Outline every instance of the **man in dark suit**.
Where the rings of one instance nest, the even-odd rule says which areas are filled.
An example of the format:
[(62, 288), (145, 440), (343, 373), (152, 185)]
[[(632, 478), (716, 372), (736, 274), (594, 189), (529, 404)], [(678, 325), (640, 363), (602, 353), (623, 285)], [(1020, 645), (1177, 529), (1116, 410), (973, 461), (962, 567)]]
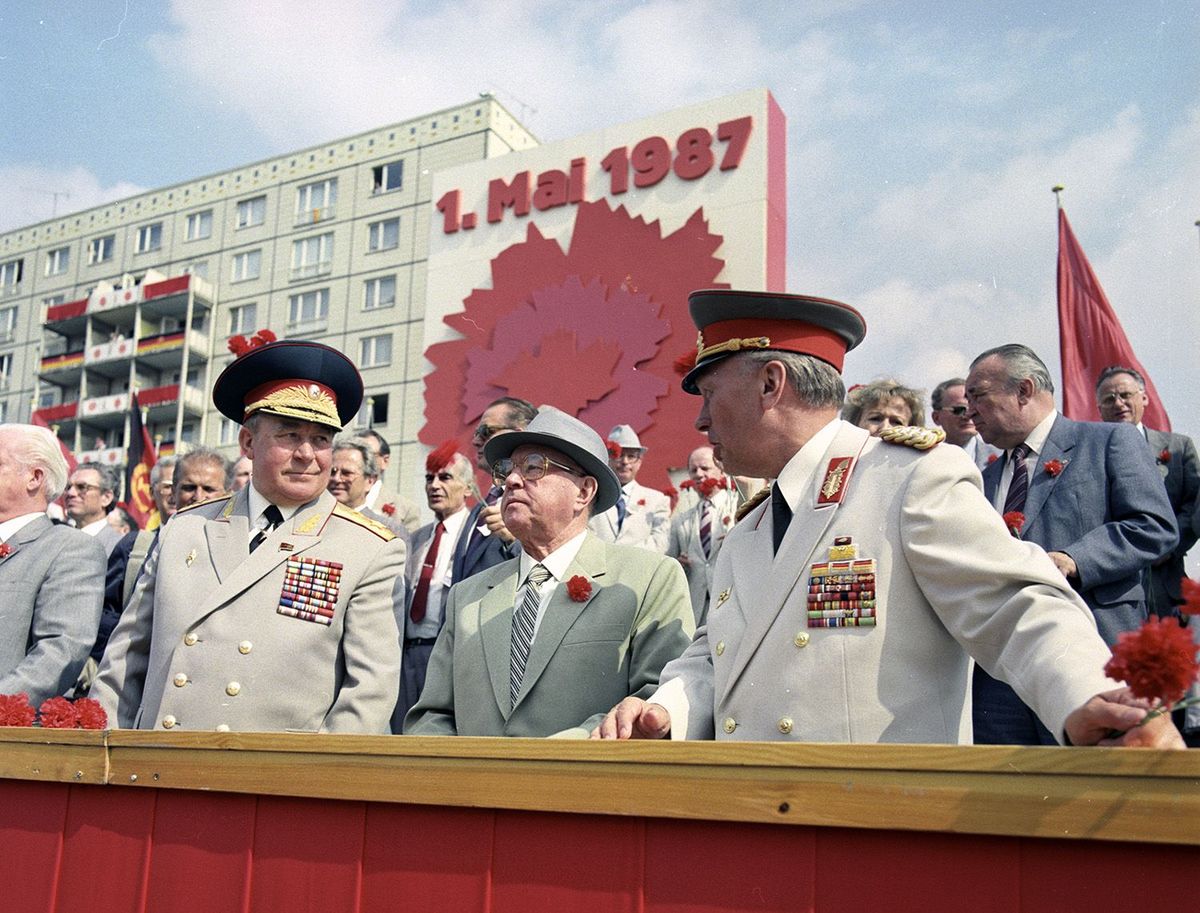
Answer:
[(1179, 543), (1170, 554), (1151, 567), (1149, 574), (1148, 598), (1151, 613), (1161, 616), (1178, 615), (1178, 605), (1182, 604), (1181, 580), (1185, 574), (1184, 558), (1197, 539), (1197, 511), (1200, 506), (1200, 459), (1192, 439), (1185, 435), (1146, 428), (1141, 421), (1148, 402), (1144, 380), (1137, 370), (1122, 366), (1110, 366), (1100, 374), (1096, 391), (1098, 408), (1103, 421), (1132, 424), (1143, 437), (1163, 479), (1179, 530)]
[[(1006, 453), (983, 472), (986, 496), (1004, 516), (1015, 536), (1040, 545), (1092, 610), (1100, 634), (1111, 647), (1121, 632), (1137, 629), (1147, 617), (1147, 601), (1143, 583), (1145, 569), (1171, 553), (1178, 540), (1175, 518), (1153, 460), (1134, 429), (1125, 425), (1071, 421), (1056, 412), (1050, 374), (1039, 357), (1024, 345), (1010, 344), (985, 351), (973, 361), (966, 385), (969, 413), (983, 439)], [(977, 666), (973, 683), (975, 742), (989, 744), (1056, 744), (1052, 736), (1008, 686), (995, 680)]]
[(67, 479), (67, 468), (56, 439), (45, 427), (11, 424), (0, 426), (0, 664), (0, 694), (26, 693), (35, 708), (48, 698), (63, 694), (74, 684), (95, 638), (101, 612), (105, 575), (105, 551), (96, 538), (66, 526), (53, 524), (46, 515), (47, 504), (61, 494)]
[[(482, 502), (473, 507), (466, 521), (466, 534), (459, 539), (454, 559), (453, 580), (457, 582), (512, 558), (520, 552), (520, 544), (506, 527), (501, 514), (499, 502), (503, 488), (493, 484)], [(482, 414), (472, 437), (472, 444), (476, 450), (478, 468), (491, 473), (483, 450), (487, 442), (497, 435), (525, 429), (537, 414), (537, 409), (530, 402), (514, 397), (503, 397), (492, 402)]]

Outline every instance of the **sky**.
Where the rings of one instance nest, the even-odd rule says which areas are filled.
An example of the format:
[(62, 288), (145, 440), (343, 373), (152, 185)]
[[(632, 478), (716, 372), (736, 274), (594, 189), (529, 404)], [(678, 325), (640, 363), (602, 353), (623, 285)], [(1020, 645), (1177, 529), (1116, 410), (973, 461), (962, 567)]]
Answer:
[(552, 141), (751, 88), (770, 88), (788, 119), (788, 290), (845, 300), (868, 316), (868, 340), (846, 360), (848, 383), (888, 376), (927, 390), (990, 346), (1018, 340), (1035, 348), (1058, 376), (1055, 276), (1057, 231), (1053, 185), (1064, 184), (1063, 206), (1142, 363), (1156, 382), (1176, 431), (1200, 435), (1195, 359), (1200, 312), (1200, 2), (1011, 2), (996, 4), (925, 2), (648, 0), (644, 2), (441, 2), (270, 0), (0, 0), (0, 231), (424, 114), (491, 92), (543, 141)]

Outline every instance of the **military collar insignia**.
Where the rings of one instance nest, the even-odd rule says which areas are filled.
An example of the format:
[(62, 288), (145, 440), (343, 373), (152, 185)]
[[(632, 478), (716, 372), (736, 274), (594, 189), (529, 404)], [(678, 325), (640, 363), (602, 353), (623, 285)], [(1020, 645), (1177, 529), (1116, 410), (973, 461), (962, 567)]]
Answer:
[(818, 507), (840, 503), (843, 497), (854, 460), (850, 455), (831, 459), (828, 465), (824, 479), (820, 487), (816, 503)]

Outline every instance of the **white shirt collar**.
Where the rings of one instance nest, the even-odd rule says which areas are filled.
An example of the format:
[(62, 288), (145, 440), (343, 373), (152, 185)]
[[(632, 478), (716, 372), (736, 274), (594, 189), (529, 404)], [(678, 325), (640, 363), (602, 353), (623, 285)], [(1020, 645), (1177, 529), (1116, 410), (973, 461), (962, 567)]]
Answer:
[(561, 581), (566, 571), (575, 558), (587, 533), (586, 526), (583, 531), (561, 545), (543, 559), (538, 561), (522, 550), (520, 558), (518, 586), (522, 585), (535, 564), (540, 564), (547, 569), (556, 581)]
[[(252, 529), (265, 529), (268, 524), (262, 514), (272, 502), (256, 490), (252, 476), (251, 482), (247, 487), (250, 524)], [(287, 508), (276, 505), (285, 521), (291, 518), (300, 508), (294, 507)]]
[(835, 418), (815, 433), (788, 462), (780, 473), (776, 481), (787, 504), (795, 512), (810, 484), (818, 468), (818, 464), (844, 423), (839, 419)]
[(31, 522), (41, 516), (46, 516), (45, 512), (33, 512), (14, 517), (0, 524), (0, 542), (5, 542)]
[(92, 522), (80, 528), (82, 532), (92, 536), (98, 535), (107, 524), (107, 516), (98, 520)]
[[(1046, 441), (1054, 422), (1058, 416), (1057, 410), (1053, 410), (1029, 433), (1024, 442), (1031, 449), (1031, 455), (1040, 456), (1044, 449)], [(1011, 457), (1011, 448), (1006, 454)]]

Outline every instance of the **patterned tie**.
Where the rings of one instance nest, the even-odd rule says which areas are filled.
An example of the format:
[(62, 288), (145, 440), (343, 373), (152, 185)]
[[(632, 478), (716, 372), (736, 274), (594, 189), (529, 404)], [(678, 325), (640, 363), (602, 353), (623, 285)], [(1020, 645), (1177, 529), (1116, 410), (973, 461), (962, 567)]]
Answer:
[(420, 623), (425, 617), (430, 584), (437, 558), (440, 542), (445, 531), (444, 522), (438, 521), (433, 538), (424, 560), (410, 609), (410, 619), (415, 623)]
[(1013, 448), (1010, 458), (1013, 466), (1013, 474), (1004, 504), (1002, 513), (1006, 514), (1013, 511), (1024, 511), (1029, 485), (1029, 479), (1025, 461), (1032, 450), (1026, 443), (1022, 443)]
[(701, 516), (699, 534), (700, 542), (704, 556), (707, 558), (711, 557), (711, 529), (712, 525), (711, 506), (709, 501), (706, 499), (701, 501)]
[(259, 529), (249, 543), (249, 551), (253, 553), (283, 521), (283, 517), (278, 507), (271, 504), (264, 511), (262, 516), (268, 521), (268, 525), (264, 528)]
[(773, 549), (776, 554), (792, 518), (792, 511), (785, 499), (777, 483), (772, 486), (771, 498), (772, 502), (773, 530)]
[(534, 565), (526, 581), (521, 601), (513, 616), (511, 638), (510, 681), (510, 704), (515, 705), (521, 687), (529, 652), (534, 636), (536, 619), (541, 596), (540, 587), (552, 575), (541, 563)]
[(627, 515), (627, 508), (624, 491), (619, 496), (616, 506), (618, 517), (617, 530), (619, 535)]

